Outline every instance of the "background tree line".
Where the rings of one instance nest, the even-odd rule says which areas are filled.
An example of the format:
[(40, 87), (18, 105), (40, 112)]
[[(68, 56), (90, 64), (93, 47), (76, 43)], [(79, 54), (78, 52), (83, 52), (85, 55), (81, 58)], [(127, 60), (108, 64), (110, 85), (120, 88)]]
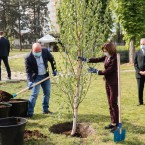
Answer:
[[(99, 34), (94, 28), (93, 31), (90, 27), (90, 33), (88, 33), (88, 36), (92, 36), (94, 30), (94, 32), (98, 33), (98, 37), (103, 35), (103, 41), (108, 39), (112, 40), (117, 43), (121, 43), (123, 42), (127, 45), (129, 52), (129, 62), (133, 63), (134, 54), (135, 52), (135, 48), (139, 43), (140, 38), (145, 37), (145, 16), (144, 18), (145, 10), (145, 1), (143, 0), (110, 0), (106, 3), (105, 0), (101, 0), (103, 6), (104, 4), (104, 8), (101, 10), (96, 12), (95, 8), (91, 10), (91, 13), (94, 13), (94, 15), (100, 15), (99, 23), (103, 26), (102, 29), (102, 33)], [(11, 40), (15, 38), (19, 38), (20, 42), (20, 51), (22, 48), (22, 42), (28, 41), (30, 44), (43, 35), (44, 31), (44, 27), (46, 31), (47, 34), (49, 31), (48, 22), (49, 24), (48, 9), (47, 5), (49, 2), (49, 0), (0, 0), (0, 30), (6, 31), (5, 32), (6, 36)], [(103, 18), (102, 20), (101, 18), (101, 14), (102, 16), (105, 11), (106, 17), (111, 17), (110, 21), (106, 23), (108, 23), (108, 25), (103, 25)], [(22, 36), (20, 32), (25, 29), (29, 29), (30, 33), (25, 34)], [(111, 13), (104, 10), (106, 4), (107, 4), (109, 8), (110, 6)], [(96, 5), (96, 9), (99, 9), (100, 5)], [(110, 23), (114, 26), (110, 28)], [(96, 41), (93, 45), (95, 46)], [(95, 23), (95, 19), (94, 22), (92, 23)], [(90, 21), (89, 18), (88, 21)]]
[[(90, 31), (87, 32), (87, 37), (91, 39), (96, 39), (97, 45), (99, 45), (98, 38), (100, 38), (102, 42), (104, 42), (108, 40), (110, 40), (117, 44), (125, 44), (128, 49), (129, 62), (132, 63), (134, 62), (134, 57), (136, 49), (135, 48), (140, 45), (139, 44), (141, 38), (145, 37), (145, 16), (144, 18), (145, 10), (145, 1), (143, 0), (133, 0), (135, 1), (129, 0), (109, 0), (106, 4), (106, 0), (101, 0), (103, 1), (99, 1), (103, 6), (101, 7), (103, 7), (99, 12), (100, 6), (101, 5), (97, 5), (95, 9), (91, 9), (90, 13), (94, 13), (95, 14), (91, 16), (95, 19), (92, 22), (92, 24), (87, 27), (90, 27)], [(67, 28), (64, 30), (63, 26), (65, 22), (63, 22), (63, 25), (60, 22), (60, 35), (64, 35), (65, 31), (68, 32)], [(94, 33), (97, 33), (98, 37), (91, 37), (92, 35), (92, 31), (94, 31)], [(99, 22), (96, 21), (95, 16), (99, 14)], [(109, 7), (109, 11), (108, 12), (105, 8), (105, 4)], [(95, 23), (97, 23), (96, 28), (91, 26)], [(103, 27), (99, 29), (103, 29), (98, 31), (98, 27), (100, 25)], [(93, 49), (97, 48), (95, 42), (93, 47)], [(88, 7), (89, 2), (86, 4)], [(68, 19), (64, 18), (65, 21), (68, 21), (66, 20)], [(88, 21), (90, 21), (90, 18), (88, 18)], [(97, 1), (95, 2), (92, 0), (95, 4)], [(65, 3), (65, 0), (62, 1)], [(103, 19), (102, 15), (104, 15)], [(108, 18), (105, 20), (104, 18)], [(70, 0), (70, 4), (71, 2), (71, 0)], [(97, 9), (98, 11), (95, 10)], [(88, 45), (87, 43), (86, 46)]]
[(143, 0), (111, 0), (111, 2), (110, 6), (112, 10), (113, 14), (114, 17), (115, 15), (115, 20), (114, 22), (120, 26), (121, 27), (119, 27), (123, 35), (123, 38), (125, 41), (129, 51), (129, 62), (132, 63), (134, 62), (135, 47), (138, 46), (141, 38), (145, 37), (145, 16), (144, 18), (145, 10), (145, 1)]
[[(48, 9), (47, 5), (49, 1), (47, 0), (4, 0), (0, 0), (0, 30), (3, 30), (5, 33), (6, 37), (11, 38), (19, 38), (20, 42), (20, 51), (22, 48), (22, 42), (28, 41), (31, 45), (32, 42), (34, 42), (43, 35), (44, 31), (43, 29), (46, 28), (46, 30), (49, 29), (47, 26), (49, 20), (48, 19)], [(31, 31), (29, 33), (25, 34), (22, 36), (21, 30), (26, 30), (26, 29)]]

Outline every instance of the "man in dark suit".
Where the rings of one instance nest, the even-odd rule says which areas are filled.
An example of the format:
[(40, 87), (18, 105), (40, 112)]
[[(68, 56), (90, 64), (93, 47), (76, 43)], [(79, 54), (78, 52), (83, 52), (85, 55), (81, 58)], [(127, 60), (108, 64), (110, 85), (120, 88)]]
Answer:
[(138, 88), (138, 98), (139, 102), (138, 106), (143, 105), (144, 101), (143, 103), (143, 94), (145, 79), (145, 38), (142, 38), (140, 41), (140, 47), (141, 49), (137, 51), (137, 52), (135, 56), (134, 62), (134, 66), (136, 71), (136, 76)]
[(8, 79), (11, 79), (11, 72), (10, 67), (8, 62), (8, 58), (10, 50), (10, 46), (9, 39), (8, 41), (5, 37), (4, 39), (4, 35), (3, 37), (4, 33), (3, 31), (0, 31), (0, 81), (1, 79), (1, 61), (3, 60), (4, 63), (7, 71)]
[[(48, 64), (48, 60), (50, 62), (54, 77), (55, 76), (57, 75), (56, 64), (54, 58), (50, 52), (46, 49), (42, 49), (41, 45), (38, 43), (34, 43), (32, 46), (32, 50), (28, 56), (26, 56), (25, 61), (25, 63), (26, 70), (27, 76), (28, 86), (30, 89), (34, 82), (35, 83), (36, 83), (44, 79), (49, 76)], [(53, 112), (50, 112), (49, 108), (50, 90), (50, 79), (49, 79), (32, 88), (32, 92), (29, 100), (28, 113), (28, 117), (32, 117), (34, 113), (34, 109), (37, 98), (39, 93), (40, 88), (40, 84), (43, 90), (43, 95), (44, 93), (42, 100), (42, 113), (45, 114), (50, 114)]]

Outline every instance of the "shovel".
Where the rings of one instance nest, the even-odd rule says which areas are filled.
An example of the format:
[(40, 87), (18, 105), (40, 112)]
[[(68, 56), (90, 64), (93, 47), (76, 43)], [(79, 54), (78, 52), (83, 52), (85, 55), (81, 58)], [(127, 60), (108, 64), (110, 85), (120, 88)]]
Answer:
[[(14, 94), (10, 94), (4, 91), (0, 90), (0, 102), (7, 101), (8, 101), (13, 98), (14, 98), (19, 94), (28, 90), (30, 90), (30, 88), (28, 87)], [(50, 77), (46, 77), (46, 78), (32, 85), (31, 88), (35, 87), (36, 85), (40, 84), (45, 81), (49, 79), (50, 79)]]
[(124, 129), (122, 129), (121, 116), (121, 96), (120, 81), (120, 54), (117, 54), (117, 58), (118, 70), (118, 103), (119, 111), (118, 109), (119, 113), (119, 123), (117, 128), (114, 133), (114, 142), (119, 142), (125, 140), (126, 130)]

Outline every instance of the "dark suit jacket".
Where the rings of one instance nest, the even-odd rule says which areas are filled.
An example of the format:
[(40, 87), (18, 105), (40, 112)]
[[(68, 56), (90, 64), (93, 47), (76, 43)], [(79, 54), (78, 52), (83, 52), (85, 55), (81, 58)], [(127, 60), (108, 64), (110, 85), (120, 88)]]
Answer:
[(7, 38), (1, 37), (0, 38), (0, 57), (9, 56), (10, 49), (10, 45), (9, 40), (5, 39)]
[[(35, 79), (38, 74), (38, 68), (36, 60), (32, 52), (26, 56), (25, 59), (25, 64), (27, 76), (27, 80), (30, 82), (34, 82)], [(50, 63), (53, 71), (56, 71), (56, 64), (54, 58), (50, 52), (46, 49), (42, 49), (42, 56), (46, 70), (48, 69), (48, 60)], [(48, 71), (48, 76), (49, 74), (49, 69)]]
[(113, 84), (117, 85), (118, 83), (117, 63), (117, 56), (116, 54), (112, 56), (111, 56), (109, 60), (107, 62), (107, 57), (105, 56), (97, 58), (90, 58), (88, 62), (89, 63), (93, 63), (104, 62), (104, 68), (106, 69), (102, 70), (99, 70), (98, 75), (104, 75), (106, 80), (106, 83)]
[(137, 51), (135, 55), (134, 64), (134, 65), (136, 72), (136, 76), (137, 80), (139, 78), (145, 77), (141, 75), (140, 76), (139, 71), (145, 71), (145, 55), (144, 57), (143, 52), (141, 49)]

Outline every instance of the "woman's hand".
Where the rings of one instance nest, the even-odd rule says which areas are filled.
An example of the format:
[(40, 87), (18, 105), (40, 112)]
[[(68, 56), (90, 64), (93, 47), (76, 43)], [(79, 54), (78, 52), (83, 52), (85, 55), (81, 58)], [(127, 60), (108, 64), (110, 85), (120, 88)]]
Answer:
[(145, 76), (145, 71), (140, 71), (139, 74), (141, 74), (141, 75)]

